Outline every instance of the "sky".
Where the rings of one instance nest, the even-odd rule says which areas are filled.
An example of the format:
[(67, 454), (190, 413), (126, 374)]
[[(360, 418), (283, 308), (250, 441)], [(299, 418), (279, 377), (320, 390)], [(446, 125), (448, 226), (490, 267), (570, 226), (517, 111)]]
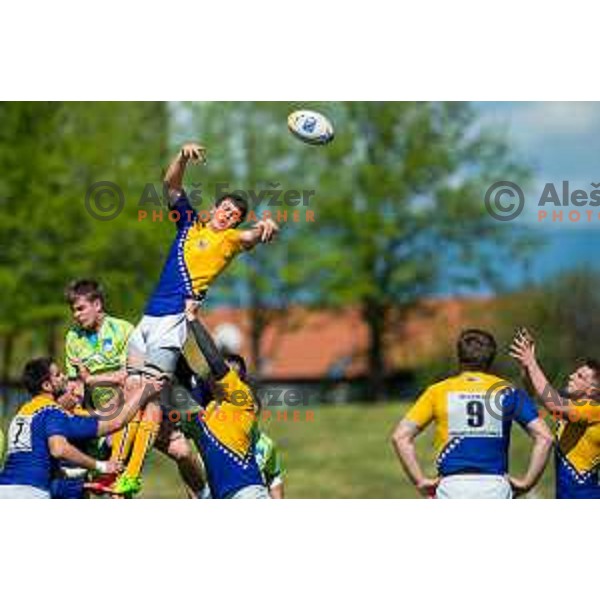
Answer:
[[(514, 222), (532, 228), (539, 233), (545, 243), (543, 248), (532, 260), (529, 277), (539, 282), (559, 272), (586, 265), (593, 265), (600, 254), (600, 207), (559, 207), (549, 204), (540, 207), (539, 202), (546, 184), (553, 183), (558, 192), (562, 194), (562, 182), (568, 180), (570, 191), (581, 189), (588, 194), (594, 190), (592, 183), (600, 183), (600, 102), (475, 102), (483, 121), (504, 131), (508, 137), (513, 153), (531, 167), (533, 174), (532, 182), (525, 190), (525, 206), (523, 212)], [(550, 216), (553, 210), (563, 210), (563, 222), (551, 223), (551, 216), (540, 222), (539, 210), (545, 210)], [(568, 213), (576, 209), (580, 214), (580, 223), (568, 222)], [(518, 286), (522, 281), (523, 273), (515, 271), (513, 283)], [(592, 223), (584, 223), (589, 217)], [(592, 211), (590, 216), (585, 211)]]

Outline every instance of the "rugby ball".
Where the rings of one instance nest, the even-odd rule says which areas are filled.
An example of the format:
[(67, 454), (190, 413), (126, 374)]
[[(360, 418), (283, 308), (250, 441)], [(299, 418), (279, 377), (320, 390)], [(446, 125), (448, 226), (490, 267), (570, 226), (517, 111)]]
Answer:
[(306, 110), (298, 110), (289, 115), (287, 121), (290, 132), (299, 139), (306, 143), (313, 145), (325, 145), (332, 141), (334, 137), (334, 130), (330, 121), (324, 116), (316, 111)]

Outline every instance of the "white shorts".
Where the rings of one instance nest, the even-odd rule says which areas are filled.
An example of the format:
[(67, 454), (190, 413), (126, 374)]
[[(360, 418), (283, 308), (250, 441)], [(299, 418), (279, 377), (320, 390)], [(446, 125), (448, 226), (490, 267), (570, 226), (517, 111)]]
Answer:
[(32, 486), (22, 485), (0, 485), (0, 499), (50, 499), (50, 494), (46, 491)]
[(230, 496), (229, 495), (229, 499), (270, 499), (270, 497), (266, 487), (259, 485), (253, 485), (242, 488)]
[(506, 477), (493, 475), (487, 475), (465, 474), (463, 475), (454, 475), (442, 478), (436, 490), (436, 499), (512, 499), (512, 489)]
[(146, 373), (152, 375), (166, 375), (170, 377), (174, 374), (175, 369), (188, 335), (188, 322), (184, 312), (176, 315), (154, 316), (144, 315), (132, 333), (129, 339), (127, 365), (129, 371)]

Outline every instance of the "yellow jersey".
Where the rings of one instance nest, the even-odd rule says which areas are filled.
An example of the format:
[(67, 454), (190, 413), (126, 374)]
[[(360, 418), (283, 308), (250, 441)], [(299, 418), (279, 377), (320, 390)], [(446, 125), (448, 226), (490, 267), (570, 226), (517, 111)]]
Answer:
[(247, 384), (241, 380), (235, 371), (230, 370), (219, 382), (216, 399), (210, 402), (205, 410), (197, 413), (188, 422), (182, 422), (182, 428), (194, 441), (202, 456), (212, 497), (216, 499), (230, 497), (244, 487), (264, 484), (257, 460), (256, 445), (259, 436), (253, 392)]
[(572, 400), (567, 420), (559, 421), (556, 431), (555, 465), (556, 473), (556, 498), (600, 498), (600, 488), (598, 474), (598, 467), (600, 463), (600, 402), (588, 399)]
[(448, 378), (429, 387), (418, 399), (404, 418), (422, 428), (433, 422), (435, 426), (434, 444), (437, 454), (437, 467), (441, 476), (466, 473), (502, 475), (508, 473), (508, 454), (511, 426), (514, 419), (524, 427), (539, 416), (537, 409), (529, 396), (522, 390), (515, 389), (507, 382), (491, 374), (480, 372), (463, 372), (456, 376)]
[(216, 231), (201, 220), (182, 192), (175, 203), (171, 212), (179, 217), (177, 221), (177, 234), (169, 252), (158, 283), (145, 309), (145, 314), (152, 316), (161, 316), (185, 312), (185, 299), (202, 298), (211, 284), (229, 264), (237, 254), (244, 250), (241, 237), (242, 232), (236, 229)]

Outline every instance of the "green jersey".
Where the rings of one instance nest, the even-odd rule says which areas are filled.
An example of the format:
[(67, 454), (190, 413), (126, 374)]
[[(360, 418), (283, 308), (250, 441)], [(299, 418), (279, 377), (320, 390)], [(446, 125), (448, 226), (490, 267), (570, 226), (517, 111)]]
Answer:
[[(76, 379), (78, 375), (77, 360), (93, 375), (117, 371), (125, 367), (127, 355), (128, 338), (133, 330), (133, 325), (124, 320), (106, 315), (98, 332), (88, 331), (76, 326), (71, 327), (67, 333), (65, 343), (66, 373), (70, 379)], [(113, 396), (110, 388), (96, 387), (93, 392), (92, 399), (94, 405), (101, 405)]]
[(280, 454), (273, 440), (264, 433), (260, 432), (255, 448), (256, 459), (260, 470), (263, 476), (266, 485), (268, 489), (280, 484), (283, 482), (283, 477), (285, 473)]

